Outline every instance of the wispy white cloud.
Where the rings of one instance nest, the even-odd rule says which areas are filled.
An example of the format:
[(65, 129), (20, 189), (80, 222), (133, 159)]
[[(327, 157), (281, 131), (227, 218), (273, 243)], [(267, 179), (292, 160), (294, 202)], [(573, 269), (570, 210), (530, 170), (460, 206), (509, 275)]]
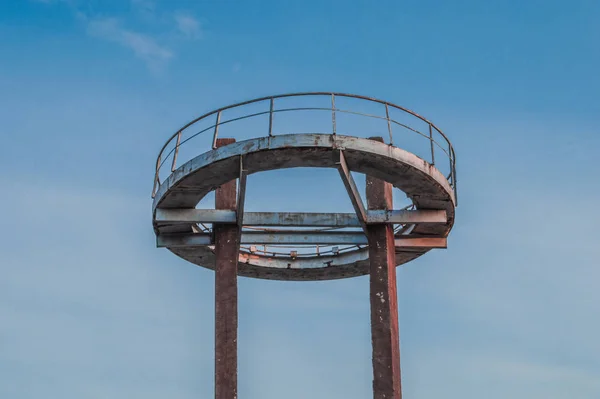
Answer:
[[(177, 32), (179, 36), (189, 40), (196, 40), (202, 37), (202, 24), (190, 13), (181, 11), (177, 12), (162, 10), (157, 7), (157, 2), (153, 0), (130, 0), (131, 8), (131, 15), (120, 15), (119, 18), (112, 16), (107, 16), (98, 17), (83, 10), (84, 8), (75, 0), (31, 0), (39, 3), (50, 4), (64, 3), (68, 4), (76, 18), (83, 22), (87, 32), (90, 36), (115, 43), (132, 51), (135, 56), (143, 60), (151, 70), (157, 71), (163, 68), (174, 55), (173, 47), (157, 41), (157, 33), (168, 39), (173, 39), (173, 30)], [(142, 33), (139, 24), (149, 29)], [(138, 26), (132, 29), (131, 26)]]
[(186, 13), (178, 12), (174, 16), (177, 27), (180, 33), (181, 33), (189, 39), (198, 39), (202, 37), (201, 24), (197, 19), (191, 15)]
[(117, 43), (133, 51), (136, 56), (146, 62), (150, 67), (155, 68), (161, 66), (174, 56), (172, 51), (168, 48), (157, 43), (151, 36), (138, 32), (124, 28), (116, 18), (100, 18), (87, 20), (87, 31), (91, 36)]

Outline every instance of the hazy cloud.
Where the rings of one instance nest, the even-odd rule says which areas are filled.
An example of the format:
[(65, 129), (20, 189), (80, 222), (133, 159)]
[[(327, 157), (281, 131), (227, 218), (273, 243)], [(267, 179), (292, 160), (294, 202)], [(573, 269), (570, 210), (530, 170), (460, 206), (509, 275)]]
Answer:
[[(154, 35), (141, 32), (139, 28), (130, 28), (141, 24), (155, 32), (161, 33), (173, 39), (171, 34), (174, 29), (185, 38), (191, 40), (196, 40), (202, 38), (202, 27), (200, 22), (192, 15), (186, 12), (178, 11), (178, 12), (159, 10), (155, 0), (130, 0), (131, 12), (129, 16), (120, 15), (118, 19), (113, 16), (106, 16), (98, 17), (85, 11), (77, 5), (77, 0), (30, 0), (40, 3), (49, 4), (68, 3), (75, 17), (85, 24), (88, 35), (115, 43), (132, 51), (139, 58), (146, 62), (149, 68), (153, 70), (160, 70), (174, 55), (171, 46), (159, 43)], [(233, 68), (239, 70), (238, 66)]]
[(170, 49), (160, 45), (150, 36), (122, 27), (118, 20), (114, 18), (102, 18), (100, 19), (92, 19), (87, 22), (87, 30), (89, 35), (99, 38), (114, 42), (133, 51), (136, 56), (144, 61), (151, 67), (156, 67), (161, 65), (168, 61), (173, 55)]
[(175, 14), (175, 19), (178, 31), (187, 37), (187, 38), (192, 39), (199, 39), (202, 35), (200, 22), (192, 16), (188, 14), (182, 13)]

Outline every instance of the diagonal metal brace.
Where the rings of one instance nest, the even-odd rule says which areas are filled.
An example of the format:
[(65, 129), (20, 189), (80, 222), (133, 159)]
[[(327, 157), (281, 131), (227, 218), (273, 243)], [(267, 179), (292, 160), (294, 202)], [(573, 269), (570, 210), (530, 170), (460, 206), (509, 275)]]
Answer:
[(360, 196), (360, 194), (346, 162), (345, 156), (343, 151), (339, 149), (339, 161), (336, 163), (342, 180), (356, 213), (361, 226), (366, 233), (366, 228), (367, 213), (365, 209), (364, 204)]
[(246, 185), (248, 171), (243, 168), (243, 158), (240, 154), (240, 165), (239, 184), (237, 206), (237, 211), (236, 222), (239, 227), (241, 232), (243, 220), (245, 199)]

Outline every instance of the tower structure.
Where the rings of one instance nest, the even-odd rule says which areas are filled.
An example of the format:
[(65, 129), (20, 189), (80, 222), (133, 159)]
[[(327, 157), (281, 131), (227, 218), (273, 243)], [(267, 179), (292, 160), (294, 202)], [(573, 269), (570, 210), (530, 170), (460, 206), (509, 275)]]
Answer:
[[(382, 100), (342, 93), (314, 92), (270, 96), (227, 106), (205, 114), (189, 123), (171, 136), (160, 152), (157, 160), (153, 192), (153, 223), (158, 245), (194, 264), (215, 270), (215, 398), (221, 399), (237, 398), (237, 276), (277, 280), (311, 281), (345, 278), (370, 274), (370, 293), (374, 399), (400, 399), (401, 393), (396, 268), (436, 248), (446, 248), (448, 235), (453, 225), (457, 201), (455, 155), (452, 144), (440, 129), (423, 117), (407, 109)], [(354, 208), (355, 213), (244, 212), (247, 176), (253, 173), (295, 167), (336, 168)], [(278, 129), (277, 121), (282, 115), (301, 112), (328, 113), (331, 121), (308, 133)], [(380, 122), (381, 130), (366, 129), (366, 136), (345, 135), (338, 122), (341, 115), (353, 115)], [(257, 137), (237, 141), (234, 133), (244, 130), (244, 124), (264, 117)], [(420, 153), (408, 152), (401, 143), (406, 135), (414, 135), (425, 142)], [(393, 209), (393, 187), (404, 192), (412, 204), (400, 209)], [(193, 149), (190, 156), (182, 157), (182, 149), (191, 145), (191, 140), (209, 136), (207, 148)], [(215, 209), (196, 209), (197, 204), (211, 191), (215, 191)], [(366, 205), (351, 172), (366, 174)], [(232, 137), (220, 138), (220, 128), (236, 125)], [(361, 105), (378, 108), (379, 113), (360, 112)], [(351, 100), (357, 107), (341, 107), (340, 101)], [(293, 100), (302, 100), (302, 106), (293, 104)]]

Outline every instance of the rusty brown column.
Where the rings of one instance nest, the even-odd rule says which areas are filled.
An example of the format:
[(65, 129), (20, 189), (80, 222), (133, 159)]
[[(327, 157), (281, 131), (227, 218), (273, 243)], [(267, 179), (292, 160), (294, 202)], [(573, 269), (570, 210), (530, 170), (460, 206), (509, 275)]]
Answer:
[[(237, 299), (238, 295), (237, 282), (237, 275), (240, 240), (240, 231), (237, 225), (224, 225), (214, 224), (215, 252), (216, 261), (215, 266), (215, 399), (237, 399), (237, 330), (238, 324)], [(236, 179), (217, 188), (215, 192), (215, 209), (236, 210)], [(220, 147), (235, 142), (235, 139), (217, 139), (216, 146)]]
[[(401, 399), (401, 380), (397, 298), (394, 237), (393, 225), (389, 224), (367, 225), (367, 232), (369, 247), (370, 271), (370, 294), (372, 349), (373, 379), (373, 399)], [(383, 209), (393, 209), (392, 184), (367, 176), (366, 181), (366, 192), (368, 210)], [(383, 142), (383, 138), (377, 137), (370, 139)]]

